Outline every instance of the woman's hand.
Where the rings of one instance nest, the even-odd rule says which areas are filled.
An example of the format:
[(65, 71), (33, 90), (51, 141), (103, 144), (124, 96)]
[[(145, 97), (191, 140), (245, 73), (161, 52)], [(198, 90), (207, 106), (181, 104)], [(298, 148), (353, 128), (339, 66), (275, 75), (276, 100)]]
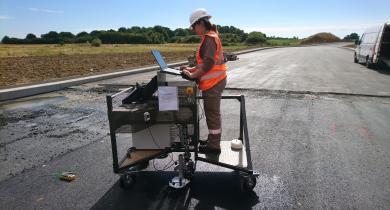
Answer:
[(186, 69), (182, 70), (182, 72), (187, 76), (192, 79), (194, 78), (194, 74), (189, 71)]
[(183, 65), (178, 68), (182, 71), (188, 68), (188, 66)]
[(187, 68), (182, 71), (186, 76), (187, 76), (192, 79), (200, 78), (204, 73), (203, 72), (201, 69), (193, 68)]
[(181, 71), (186, 70), (190, 72), (191, 72), (195, 71), (195, 67), (183, 66), (185, 65), (181, 66), (180, 65), (180, 69)]

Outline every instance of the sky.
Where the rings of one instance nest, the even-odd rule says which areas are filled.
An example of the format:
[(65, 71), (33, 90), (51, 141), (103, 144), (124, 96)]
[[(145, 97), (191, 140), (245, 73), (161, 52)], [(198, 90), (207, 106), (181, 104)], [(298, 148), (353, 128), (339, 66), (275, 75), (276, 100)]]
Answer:
[(159, 25), (171, 28), (173, 30), (179, 27), (183, 28), (189, 26), (189, 16), (194, 9), (204, 8), (213, 16), (211, 22), (220, 25), (234, 26), (244, 30), (245, 32), (260, 31), (269, 36), (291, 37), (296, 36), (300, 38), (304, 38), (319, 32), (330, 32), (342, 38), (346, 35), (354, 32), (361, 34), (368, 27), (390, 22), (390, 0), (350, 0), (346, 1), (338, 0), (317, 1), (311, 0), (285, 0), (281, 1), (241, 0), (199, 0), (195, 1), (185, 0), (144, 0), (114, 0), (108, 1), (94, 0), (0, 0), (0, 39), (6, 35), (13, 37), (24, 38), (29, 32), (39, 36), (50, 31), (69, 31), (76, 34), (82, 31), (117, 29), (121, 27), (141, 26), (148, 27)]

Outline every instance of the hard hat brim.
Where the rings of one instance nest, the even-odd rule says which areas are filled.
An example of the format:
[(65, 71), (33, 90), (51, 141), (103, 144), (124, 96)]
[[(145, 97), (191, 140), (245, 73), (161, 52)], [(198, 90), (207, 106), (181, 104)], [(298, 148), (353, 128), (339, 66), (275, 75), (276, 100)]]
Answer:
[(190, 30), (193, 30), (192, 25), (198, 21), (199, 20), (203, 18), (211, 19), (213, 17), (210, 15), (204, 15), (206, 16), (202, 16), (197, 19), (192, 23), (191, 24), (189, 27)]

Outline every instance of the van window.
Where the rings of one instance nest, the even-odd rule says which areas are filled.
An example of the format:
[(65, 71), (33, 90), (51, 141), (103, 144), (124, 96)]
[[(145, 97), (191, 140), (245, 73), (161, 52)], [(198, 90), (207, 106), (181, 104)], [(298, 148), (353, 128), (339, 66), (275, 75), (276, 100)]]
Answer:
[(362, 39), (362, 43), (365, 44), (374, 44), (376, 40), (378, 33), (374, 32), (375, 33), (370, 33), (364, 34), (364, 37)]
[(359, 44), (362, 44), (365, 36), (365, 34), (362, 34), (362, 36), (359, 41)]
[(387, 25), (384, 32), (383, 33), (382, 38), (382, 42), (386, 42), (388, 45), (390, 42), (390, 25)]

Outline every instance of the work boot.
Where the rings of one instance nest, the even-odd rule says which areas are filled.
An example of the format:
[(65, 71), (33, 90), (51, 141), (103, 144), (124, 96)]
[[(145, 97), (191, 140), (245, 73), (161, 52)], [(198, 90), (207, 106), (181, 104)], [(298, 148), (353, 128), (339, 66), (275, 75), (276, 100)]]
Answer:
[(199, 152), (202, 153), (221, 153), (220, 142), (221, 138), (221, 134), (209, 134), (208, 136), (207, 145), (199, 145)]

